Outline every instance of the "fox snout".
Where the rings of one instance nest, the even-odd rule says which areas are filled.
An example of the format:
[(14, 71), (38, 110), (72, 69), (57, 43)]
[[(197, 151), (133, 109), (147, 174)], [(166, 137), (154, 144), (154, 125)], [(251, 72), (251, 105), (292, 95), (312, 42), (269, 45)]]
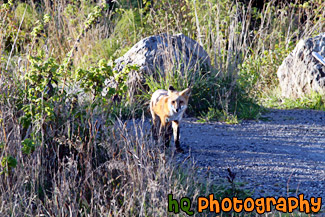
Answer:
[(181, 105), (174, 105), (173, 107), (172, 105), (173, 111), (177, 113), (181, 111), (182, 109)]
[(176, 102), (175, 103), (174, 108), (177, 113), (181, 110), (181, 108), (180, 103)]

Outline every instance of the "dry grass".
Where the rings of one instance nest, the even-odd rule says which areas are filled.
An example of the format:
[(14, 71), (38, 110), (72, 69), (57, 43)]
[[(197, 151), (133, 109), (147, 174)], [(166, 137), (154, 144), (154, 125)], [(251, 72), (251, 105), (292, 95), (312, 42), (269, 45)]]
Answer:
[[(21, 13), (15, 12), (16, 6), (9, 10), (0, 9), (0, 50), (1, 56), (0, 71), (0, 214), (6, 216), (167, 216), (167, 194), (173, 193), (175, 199), (187, 196), (194, 201), (199, 193), (207, 195), (213, 191), (208, 180), (199, 180), (191, 163), (187, 161), (178, 165), (171, 149), (166, 151), (154, 142), (142, 123), (136, 121), (127, 128), (124, 122), (111, 119), (107, 107), (121, 108), (117, 104), (94, 101), (87, 98), (77, 102), (82, 95), (74, 76), (74, 70), (83, 64), (97, 62), (98, 59), (87, 59), (95, 46), (100, 46), (99, 41), (111, 36), (119, 16), (113, 11), (114, 7), (101, 11), (101, 18), (90, 28), (85, 28), (85, 22), (89, 13), (93, 11), (95, 5), (86, 1), (73, 5), (66, 1), (44, 1), (30, 1), (29, 7), (37, 10), (36, 20), (42, 20), (45, 14), (52, 16), (48, 22), (41, 21), (43, 27), (33, 36), (32, 31), (39, 23), (32, 22), (28, 25), (21, 20), (32, 20), (25, 4), (21, 8)], [(324, 29), (321, 16), (324, 17), (323, 2), (311, 1), (309, 7), (297, 7), (293, 5), (279, 4), (272, 0), (262, 8), (258, 19), (250, 4), (246, 7), (237, 2), (222, 1), (182, 2), (168, 1), (171, 6), (166, 9), (151, 7), (144, 9), (147, 13), (141, 14), (141, 32), (136, 37), (165, 32), (172, 33), (182, 32), (202, 43), (210, 56), (218, 78), (214, 83), (227, 80), (226, 84), (215, 93), (216, 99), (211, 105), (221, 104), (227, 114), (230, 103), (237, 100), (238, 77), (244, 76), (245, 95), (250, 90), (266, 90), (268, 86), (275, 83), (275, 70), (290, 49), (290, 44)], [(44, 62), (53, 56), (65, 70), (57, 85), (56, 100), (46, 93), (47, 84), (39, 91), (35, 101), (31, 100), (28, 91), (32, 85), (25, 76), (33, 69), (28, 56), (36, 56), (43, 52)], [(40, 112), (31, 117), (27, 125), (23, 121), (32, 110), (34, 105), (41, 106)], [(54, 108), (50, 119), (43, 106), (47, 103)], [(132, 42), (122, 40), (121, 49)], [(211, 92), (202, 92), (202, 96)], [(254, 96), (258, 95), (250, 92)]]
[[(177, 199), (187, 195), (196, 196), (199, 190), (192, 187), (197, 185), (197, 181), (194, 177), (194, 170), (184, 165), (182, 169), (178, 168), (172, 151), (164, 152), (162, 146), (157, 145), (143, 128), (143, 122), (137, 122), (126, 128), (126, 123), (118, 120), (113, 127), (96, 124), (90, 124), (95, 120), (90, 118), (83, 123), (88, 126), (88, 131), (89, 141), (82, 141), (78, 135), (72, 135), (71, 139), (65, 137), (64, 129), (51, 141), (45, 141), (43, 145), (38, 145), (33, 153), (29, 155), (22, 154), (22, 148), (20, 140), (19, 126), (16, 119), (2, 116), (5, 120), (4, 125), (12, 128), (5, 128), (0, 134), (0, 139), (9, 138), (1, 153), (2, 157), (9, 154), (16, 157), (18, 165), (0, 176), (0, 198), (1, 203), (0, 212), (5, 216), (38, 216), (42, 215), (49, 216), (112, 216), (167, 216), (167, 195), (172, 192)], [(46, 134), (53, 134), (53, 131)], [(4, 107), (0, 107), (3, 112)], [(6, 114), (10, 114), (7, 109)]]

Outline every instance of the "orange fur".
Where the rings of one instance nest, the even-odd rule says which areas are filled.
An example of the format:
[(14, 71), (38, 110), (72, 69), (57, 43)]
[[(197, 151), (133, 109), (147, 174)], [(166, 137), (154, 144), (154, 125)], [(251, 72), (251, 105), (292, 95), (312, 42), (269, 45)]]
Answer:
[[(182, 91), (176, 91), (171, 85), (168, 90), (169, 91), (163, 90), (157, 90), (152, 96), (150, 104), (150, 110), (152, 115), (154, 135), (158, 133), (160, 136), (165, 135), (165, 144), (169, 144), (170, 136), (169, 132), (170, 124), (172, 123), (175, 144), (178, 151), (182, 151), (179, 140), (179, 124), (186, 109), (187, 109), (188, 103), (189, 98), (191, 90), (192, 89), (188, 88)], [(160, 121), (159, 132), (158, 132), (158, 121)]]

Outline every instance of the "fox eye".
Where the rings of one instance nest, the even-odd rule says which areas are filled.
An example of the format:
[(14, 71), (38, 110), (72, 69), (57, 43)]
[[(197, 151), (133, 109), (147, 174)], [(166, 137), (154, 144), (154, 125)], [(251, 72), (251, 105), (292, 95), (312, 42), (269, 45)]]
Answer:
[(181, 101), (180, 100), (180, 104), (183, 104), (185, 102)]
[(176, 101), (172, 101), (173, 105), (175, 102)]

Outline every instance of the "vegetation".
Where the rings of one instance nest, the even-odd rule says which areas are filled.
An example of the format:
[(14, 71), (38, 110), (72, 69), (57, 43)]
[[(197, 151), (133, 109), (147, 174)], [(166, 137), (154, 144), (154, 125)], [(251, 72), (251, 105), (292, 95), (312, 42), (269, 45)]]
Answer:
[[(165, 88), (172, 83), (179, 90), (191, 85), (193, 89), (188, 114), (197, 117), (202, 121), (222, 120), (232, 124), (244, 119), (258, 119), (262, 110), (261, 105), (283, 107), (279, 96), (274, 93), (277, 87), (276, 70), (284, 58), (293, 48), (299, 39), (315, 35), (324, 30), (324, 2), (318, 0), (292, 2), (272, 0), (259, 5), (254, 2), (224, 0), (182, 1), (172, 0), (150, 1), (86, 1), (64, 0), (0, 1), (0, 196), (0, 213), (5, 216), (124, 216), (167, 216), (167, 196), (171, 191), (176, 198), (187, 196), (195, 201), (196, 196), (214, 192), (218, 197), (229, 196), (247, 197), (247, 192), (240, 190), (233, 180), (225, 185), (212, 185), (209, 180), (196, 178), (196, 169), (189, 163), (176, 164), (173, 152), (155, 144), (149, 132), (145, 134), (143, 121), (138, 125), (133, 118), (134, 133), (130, 132), (130, 122), (124, 120), (136, 117), (143, 120), (147, 112), (147, 102), (152, 92), (159, 88)], [(167, 32), (171, 34), (182, 32), (202, 44), (211, 58), (212, 66), (208, 73), (189, 71), (183, 74), (177, 69), (164, 77), (146, 76), (146, 89), (137, 89), (137, 95), (130, 94), (127, 81), (129, 72), (138, 70), (137, 66), (128, 66), (121, 72), (114, 71), (114, 60), (123, 54), (139, 40), (147, 36)], [(295, 101), (285, 101), (285, 107), (295, 108), (302, 104), (305, 108), (324, 109), (324, 97), (314, 94), (308, 98)]]

